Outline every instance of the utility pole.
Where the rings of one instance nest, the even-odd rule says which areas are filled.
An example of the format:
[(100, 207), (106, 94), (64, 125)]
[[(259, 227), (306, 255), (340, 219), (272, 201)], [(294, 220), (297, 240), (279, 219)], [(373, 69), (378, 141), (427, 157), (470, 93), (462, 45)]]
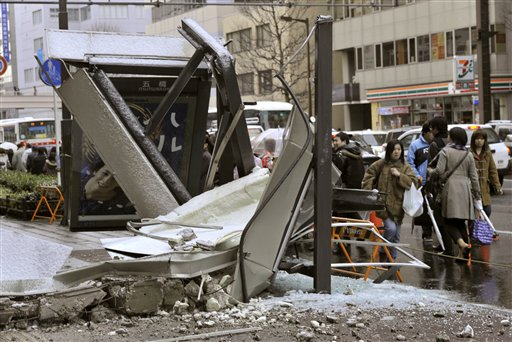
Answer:
[(477, 48), (478, 85), (478, 96), (479, 100), (478, 104), (479, 114), (479, 123), (485, 123), (493, 119), (492, 111), (491, 82), (490, 78), (491, 74), (490, 49), (489, 42), (490, 35), (489, 28), (489, 0), (475, 0), (476, 4), (477, 26), (478, 37)]
[[(61, 158), (60, 162), (62, 181), (63, 194), (65, 199), (64, 206), (64, 214), (61, 223), (61, 225), (67, 226), (69, 219), (71, 196), (70, 186), (71, 184), (71, 158), (70, 160), (71, 153), (71, 114), (63, 102), (62, 104), (62, 121), (61, 125), (62, 147), (59, 154)], [(59, 29), (64, 30), (68, 30), (68, 23), (67, 0), (59, 0)], [(64, 67), (62, 65), (61, 70), (61, 79), (63, 83), (68, 77)], [(59, 147), (59, 143), (57, 140), (57, 148)]]

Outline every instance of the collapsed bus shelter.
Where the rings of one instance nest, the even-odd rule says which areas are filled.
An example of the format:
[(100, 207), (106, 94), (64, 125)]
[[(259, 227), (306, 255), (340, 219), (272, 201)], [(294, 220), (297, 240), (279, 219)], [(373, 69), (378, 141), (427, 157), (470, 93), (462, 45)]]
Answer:
[[(124, 227), (127, 220), (164, 214), (201, 192), (200, 174), (212, 75), (216, 80), (221, 102), (219, 114), (225, 128), (219, 131), (218, 137), (224, 136), (234, 115), (242, 105), (231, 56), (220, 43), (204, 33), (200, 36), (185, 23), (182, 30), (184, 38), (121, 34), (48, 30), (47, 35), (50, 58), (59, 59), (64, 65), (69, 77), (57, 92), (73, 115), (71, 141), (71, 172), (67, 172), (64, 184), (71, 184), (67, 208), (71, 230), (103, 229), (118, 226)], [(228, 147), (216, 160), (222, 175), (221, 184), (232, 180), (233, 159), (240, 175), (246, 175), (254, 166), (245, 120), (240, 120), (226, 143)], [(101, 186), (93, 186), (109, 176), (103, 168), (108, 168), (117, 184), (111, 185), (110, 194), (101, 194)], [(70, 72), (72, 67), (78, 68), (78, 72)], [(213, 64), (209, 69), (207, 63)]]
[[(161, 249), (149, 253), (150, 257), (129, 262), (117, 261), (62, 273), (56, 279), (63, 284), (71, 285), (111, 271), (165, 275), (169, 277), (188, 278), (234, 265), (234, 281), (231, 296), (246, 301), (268, 287), (276, 273), (294, 232), (315, 225), (315, 288), (319, 291), (330, 291), (330, 260), (331, 194), (332, 188), (330, 150), (331, 120), (311, 120), (298, 105), (290, 117), (285, 132), (286, 142), (271, 175), (255, 171), (245, 120), (240, 120), (243, 108), (234, 70), (233, 58), (225, 48), (191, 19), (184, 19), (180, 32), (196, 51), (179, 50), (179, 42), (169, 54), (174, 57), (177, 51), (183, 51), (183, 58), (166, 58), (161, 51), (153, 51), (160, 59), (138, 50), (140, 46), (153, 45), (143, 40), (146, 36), (118, 37), (114, 39), (88, 33), (54, 31), (55, 37), (50, 39), (57, 47), (64, 42), (77, 45), (75, 60), (59, 49), (60, 57), (78, 70), (67, 69), (70, 75), (57, 92), (71, 112), (79, 127), (84, 131), (113, 177), (132, 203), (140, 217), (157, 218), (132, 227), (137, 236), (116, 246), (109, 245), (108, 249), (135, 254), (128, 249), (144, 239), (159, 240)], [(137, 117), (131, 109), (141, 105), (129, 105), (119, 90), (127, 80), (145, 75), (159, 68), (172, 70), (177, 60), (182, 66), (150, 116)], [(198, 176), (191, 177), (197, 170), (206, 125), (207, 105), (199, 95), (206, 93), (210, 75), (214, 77), (218, 88), (219, 130), (205, 185), (210, 190), (215, 172), (219, 168), (221, 186), (195, 196)], [(330, 94), (330, 69), (325, 56), (317, 59), (317, 78), (322, 79), (317, 88), (317, 112), (330, 115), (330, 98), (318, 94)], [(181, 116), (175, 106), (193, 78), (201, 92), (187, 104), (195, 109)], [(332, 44), (330, 18), (319, 18), (317, 24), (320, 28), (317, 34), (318, 52)], [(74, 187), (85, 173), (73, 161)], [(167, 122), (171, 127), (169, 139), (162, 141), (162, 125)], [(234, 165), (240, 178), (231, 183)], [(202, 233), (209, 234), (210, 240), (195, 238)], [(166, 143), (170, 145), (170, 157), (164, 154)], [(224, 235), (210, 237), (215, 230), (223, 231)], [(84, 184), (85, 195), (95, 188)], [(117, 46), (130, 46), (118, 57), (121, 47)], [(84, 155), (77, 145), (73, 152)], [(192, 233), (186, 228), (196, 228)], [(202, 68), (203, 62), (210, 68)]]

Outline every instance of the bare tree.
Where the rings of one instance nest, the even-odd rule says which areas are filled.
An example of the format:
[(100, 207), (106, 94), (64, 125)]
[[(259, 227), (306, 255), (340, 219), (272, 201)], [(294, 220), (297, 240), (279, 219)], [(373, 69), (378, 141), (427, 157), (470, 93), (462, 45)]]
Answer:
[[(236, 56), (237, 72), (255, 72), (263, 70), (272, 70), (273, 76), (287, 63), (307, 37), (306, 27), (303, 23), (296, 21), (285, 21), (280, 17), (285, 16), (292, 18), (305, 19), (308, 11), (306, 7), (284, 9), (278, 6), (269, 5), (254, 7), (241, 7), (240, 12), (250, 23), (256, 27), (256, 35), (252, 36), (251, 49)], [(299, 97), (307, 104), (307, 96), (301, 96), (307, 94), (308, 71), (307, 64), (307, 49), (303, 48), (287, 67), (283, 74), (286, 80)], [(281, 93), (287, 102), (291, 99), (279, 80), (273, 79), (273, 92)]]

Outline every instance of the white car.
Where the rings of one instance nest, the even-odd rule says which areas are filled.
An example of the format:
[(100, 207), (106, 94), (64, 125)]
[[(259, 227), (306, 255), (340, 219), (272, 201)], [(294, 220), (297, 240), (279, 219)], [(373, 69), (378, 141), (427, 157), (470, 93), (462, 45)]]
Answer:
[[(488, 137), (488, 143), (493, 155), (494, 160), (498, 171), (500, 182), (502, 185), (504, 176), (508, 173), (510, 160), (509, 149), (500, 139), (493, 128), (489, 125), (471, 124), (454, 124), (452, 125), (448, 125), (448, 130), (454, 127), (461, 127), (466, 131), (468, 139), (467, 148), (469, 146), (473, 132), (478, 129), (484, 130)], [(404, 153), (407, 157), (407, 154), (410, 144), (420, 136), (421, 132), (421, 128), (415, 128), (404, 133), (398, 138), (402, 143), (404, 147)]]
[(378, 156), (382, 151), (382, 146), (385, 142), (386, 137), (387, 133), (386, 131), (380, 131), (372, 130), (368, 129), (368, 130), (355, 131), (351, 131), (345, 132), (349, 135), (352, 140), (362, 142), (371, 146), (374, 154)]

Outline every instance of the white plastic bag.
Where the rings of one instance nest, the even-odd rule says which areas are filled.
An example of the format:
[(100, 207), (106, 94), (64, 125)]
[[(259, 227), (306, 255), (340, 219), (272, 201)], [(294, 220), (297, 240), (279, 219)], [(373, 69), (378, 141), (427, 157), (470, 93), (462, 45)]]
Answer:
[(421, 188), (417, 190), (413, 182), (410, 189), (405, 191), (404, 195), (403, 204), (403, 208), (406, 214), (411, 217), (417, 217), (423, 214), (423, 197), (421, 192)]

